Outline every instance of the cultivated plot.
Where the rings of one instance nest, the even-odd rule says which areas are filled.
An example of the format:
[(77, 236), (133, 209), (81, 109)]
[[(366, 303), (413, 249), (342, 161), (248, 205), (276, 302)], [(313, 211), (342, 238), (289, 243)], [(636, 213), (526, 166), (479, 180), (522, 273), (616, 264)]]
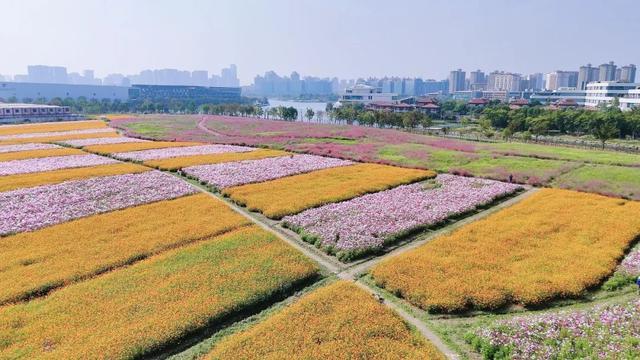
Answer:
[(410, 169), (374, 164), (359, 164), (315, 171), (310, 173), (286, 177), (261, 183), (244, 185), (224, 189), (223, 194), (252, 211), (258, 211), (271, 218), (279, 219), (287, 215), (294, 214), (306, 209), (323, 205), (328, 203), (346, 200), (369, 193), (388, 189), (400, 185), (435, 177), (436, 173), (426, 170)]
[(256, 227), (250, 226), (152, 257), (130, 266), (53, 292), (46, 297), (28, 302), (0, 307), (0, 332), (2, 339), (0, 358), (135, 358), (162, 350), (207, 327), (214, 326), (240, 314), (253, 312), (255, 308), (316, 278), (319, 270), (302, 255), (272, 235)]
[(448, 219), (471, 211), (521, 189), (522, 186), (488, 180), (442, 174), (430, 182), (399, 186), (393, 189), (367, 195), (346, 201), (308, 210), (296, 215), (283, 218), (284, 225), (298, 231), (305, 241), (311, 242), (331, 253), (336, 253), (340, 259), (347, 260), (369, 252), (379, 250), (411, 233), (443, 222)]
[(370, 271), (377, 285), (403, 297), (415, 305), (432, 311), (455, 312), (472, 308), (481, 309), (496, 309), (512, 303), (535, 307), (556, 298), (578, 297), (588, 289), (599, 284), (614, 271), (619, 260), (640, 233), (640, 218), (636, 215), (640, 209), (640, 203), (571, 191), (544, 189), (517, 204), (461, 228), (449, 235), (442, 236), (414, 250), (382, 262)]
[(324, 359), (351, 358), (446, 359), (443, 355), (432, 345), (411, 329), (400, 317), (363, 290), (344, 280), (314, 291), (287, 308), (247, 330), (224, 339), (208, 354), (207, 359), (220, 359), (239, 358), (250, 359), (281, 358), (320, 358)]

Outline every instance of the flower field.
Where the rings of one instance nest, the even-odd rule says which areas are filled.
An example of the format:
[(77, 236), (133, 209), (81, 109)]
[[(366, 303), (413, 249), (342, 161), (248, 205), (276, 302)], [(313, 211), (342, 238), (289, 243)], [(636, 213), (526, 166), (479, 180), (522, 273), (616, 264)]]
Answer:
[(293, 175), (329, 168), (351, 165), (354, 162), (344, 160), (322, 157), (311, 155), (290, 155), (292, 156), (274, 157), (256, 160), (248, 160), (237, 162), (229, 162), (218, 164), (189, 167), (182, 170), (185, 174), (220, 189), (240, 185), (262, 182)]
[(160, 149), (156, 149), (128, 152), (121, 152), (112, 154), (114, 157), (125, 160), (139, 161), (141, 162), (149, 160), (153, 160), (186, 156), (216, 154), (234, 152), (244, 152), (253, 151), (253, 148), (227, 145), (226, 145), (197, 145), (199, 146), (175, 147)]
[(87, 154), (78, 149), (66, 148), (56, 148), (54, 149), (33, 150), (13, 152), (0, 153), (0, 162), (4, 162), (8, 161), (30, 159), (49, 157), (63, 156), (70, 155), (80, 155)]
[(318, 270), (312, 262), (269, 233), (253, 226), (238, 230), (191, 245), (148, 258), (129, 267), (55, 291), (44, 298), (0, 308), (0, 332), (2, 339), (0, 358), (56, 358), (61, 359), (84, 358), (137, 358), (161, 349), (198, 330), (219, 322), (316, 277)]
[(119, 144), (123, 143), (127, 143), (150, 142), (147, 140), (140, 139), (128, 137), (107, 137), (105, 138), (92, 138), (88, 139), (68, 140), (60, 142), (67, 145), (77, 147), (82, 147), (94, 145)]
[(52, 144), (30, 143), (24, 143), (26, 144), (6, 145), (0, 145), (0, 154), (15, 152), (29, 151), (36, 150), (44, 150), (57, 149), (62, 148), (58, 145)]
[(202, 143), (192, 142), (155, 141), (149, 141), (147, 142), (135, 142), (111, 144), (101, 144), (84, 146), (82, 150), (100, 154), (110, 154), (122, 152), (131, 152), (144, 150), (177, 147), (184, 147), (202, 145)]
[[(510, 174), (516, 182), (539, 186), (546, 186), (601, 193), (606, 195), (640, 200), (640, 185), (637, 174), (640, 161), (637, 154), (527, 143), (509, 142), (483, 143), (431, 136), (396, 130), (332, 124), (320, 124), (225, 116), (207, 116), (202, 124), (200, 116), (189, 116), (149, 115), (115, 120), (110, 124), (131, 134), (160, 139), (177, 139), (181, 141), (197, 141), (250, 146), (264, 146), (295, 152), (360, 161), (428, 169), (460, 175), (470, 175), (504, 181), (508, 181)], [(584, 164), (597, 164), (591, 170), (582, 170)], [(197, 124), (204, 125), (210, 132), (203, 131)]]
[(94, 129), (107, 128), (107, 123), (100, 121), (88, 120), (90, 121), (71, 121), (63, 122), (41, 123), (30, 124), (12, 125), (2, 125), (0, 128), (0, 135), (10, 135), (47, 132), (57, 132), (90, 129)]
[(251, 224), (249, 220), (234, 212), (222, 202), (203, 193), (170, 200), (162, 201), (83, 218), (31, 232), (27, 232), (4, 238), (0, 242), (0, 283), (8, 285), (0, 288), (0, 304), (29, 297), (66, 284), (90, 277), (105, 271), (138, 261), (145, 257), (170, 249), (206, 239)]
[(246, 152), (236, 152), (216, 154), (196, 155), (145, 161), (144, 164), (148, 166), (164, 170), (176, 170), (187, 167), (202, 165), (208, 165), (215, 164), (248, 160), (252, 160), (291, 155), (291, 154), (284, 151), (267, 149), (257, 149), (257, 150)]
[(42, 137), (34, 138), (22, 138), (0, 141), (0, 145), (19, 144), (38, 142), (42, 143), (49, 142), (57, 142), (74, 139), (100, 138), (109, 137), (121, 137), (118, 133), (112, 131), (110, 132), (93, 132), (83, 133), (71, 132), (62, 134), (53, 132), (47, 134), (53, 134)]
[(291, 176), (265, 182), (238, 186), (224, 189), (223, 194), (252, 211), (258, 211), (271, 218), (279, 219), (284, 216), (294, 214), (306, 209), (323, 205), (328, 203), (346, 200), (369, 193), (388, 189), (397, 186), (435, 177), (436, 173), (426, 170), (410, 169), (374, 164), (359, 164), (320, 170), (309, 173)]
[(156, 201), (165, 200), (186, 195), (195, 192), (194, 188), (173, 176), (156, 171), (150, 171), (137, 174), (118, 175), (65, 182), (63, 183), (16, 190), (0, 193), (0, 235), (32, 230), (86, 216)]
[(316, 242), (319, 246), (332, 249), (341, 257), (352, 257), (348, 254), (360, 253), (381, 248), (398, 237), (410, 231), (440, 223), (449, 218), (469, 211), (512, 193), (521, 188), (521, 186), (493, 181), (449, 175), (439, 175), (432, 183), (405, 185), (393, 189), (367, 195), (346, 201), (308, 210), (296, 215), (283, 218), (283, 223), (302, 232), (308, 240)]
[(18, 189), (43, 185), (60, 183), (71, 180), (77, 180), (105, 176), (146, 172), (151, 170), (150, 168), (135, 164), (118, 162), (105, 165), (90, 166), (55, 170), (35, 173), (29, 173), (0, 176), (0, 192), (3, 192)]
[(317, 358), (322, 359), (352, 358), (357, 359), (393, 358), (404, 359), (446, 359), (433, 345), (417, 336), (400, 317), (378, 302), (369, 294), (344, 280), (314, 291), (287, 308), (243, 332), (229, 336), (216, 345), (206, 359), (222, 359), (241, 358), (245, 359), (290, 358), (294, 353), (296, 358), (305, 359)]
[(374, 267), (371, 273), (378, 285), (405, 298), (416, 306), (433, 311), (456, 312), (471, 308), (484, 309), (496, 309), (512, 303), (528, 306), (540, 305), (556, 298), (578, 297), (589, 288), (597, 285), (614, 272), (618, 261), (640, 233), (640, 203), (563, 190), (545, 189), (512, 206), (429, 242), (416, 249), (384, 261)]
[(11, 175), (34, 173), (48, 171), (72, 168), (111, 164), (118, 163), (118, 161), (113, 159), (103, 157), (91, 154), (79, 155), (58, 156), (32, 159), (28, 159), (0, 162), (0, 176)]
[(30, 141), (38, 141), (37, 138), (62, 137), (72, 137), (76, 135), (96, 134), (111, 133), (115, 133), (115, 130), (111, 128), (98, 128), (94, 129), (72, 130), (66, 131), (25, 133), (4, 135), (0, 135), (0, 142), (7, 141), (17, 140), (21, 140), (26, 139)]
[(512, 319), (499, 321), (487, 328), (480, 329), (467, 338), (480, 352), (491, 354), (493, 358), (502, 358), (497, 355), (519, 360), (570, 359), (637, 359), (640, 351), (640, 301), (636, 300), (625, 303), (597, 307), (584, 311), (562, 312), (531, 316), (520, 316)]

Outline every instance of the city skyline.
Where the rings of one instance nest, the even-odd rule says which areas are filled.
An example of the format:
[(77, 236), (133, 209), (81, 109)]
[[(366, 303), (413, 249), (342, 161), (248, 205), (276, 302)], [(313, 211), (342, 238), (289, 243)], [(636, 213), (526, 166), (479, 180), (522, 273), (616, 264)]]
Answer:
[[(76, 73), (91, 67), (98, 78), (113, 73), (132, 74), (147, 68), (158, 69), (170, 68), (215, 71), (229, 64), (238, 64), (241, 85), (250, 85), (255, 75), (272, 70), (280, 74), (289, 74), (294, 71), (319, 77), (351, 78), (392, 75), (402, 77), (445, 78), (451, 69), (483, 69), (488, 72), (503, 69), (524, 74), (577, 68), (587, 63), (599, 64), (615, 59), (618, 64), (640, 63), (640, 49), (632, 46), (634, 35), (640, 32), (640, 4), (632, 1), (618, 0), (607, 3), (611, 11), (599, 11), (597, 6), (585, 6), (585, 1), (571, 0), (559, 2), (549, 0), (514, 2), (497, 1), (438, 1), (393, 3), (356, 1), (298, 2), (276, 1), (267, 2), (249, 1), (238, 4), (230, 1), (208, 2), (194, 1), (178, 4), (159, 1), (152, 2), (96, 1), (78, 2), (10, 1), (3, 4), (9, 15), (3, 21), (7, 27), (23, 30), (0, 33), (0, 40), (16, 54), (4, 60), (0, 74), (19, 74), (27, 64), (62, 64)], [(621, 32), (604, 31), (596, 24), (610, 24), (626, 30)], [(588, 39), (587, 45), (567, 44), (564, 39)], [(403, 19), (402, 26), (385, 22), (385, 17)], [(488, 14), (499, 20), (489, 23), (482, 20)], [(73, 17), (77, 11), (87, 15), (81, 18)]]

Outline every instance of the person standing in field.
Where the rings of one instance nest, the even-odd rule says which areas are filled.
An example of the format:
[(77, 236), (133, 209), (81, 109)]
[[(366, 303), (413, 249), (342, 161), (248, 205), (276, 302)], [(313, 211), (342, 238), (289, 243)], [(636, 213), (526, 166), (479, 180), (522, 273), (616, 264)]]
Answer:
[(640, 296), (640, 276), (638, 276), (636, 280), (636, 284), (638, 287), (638, 293)]

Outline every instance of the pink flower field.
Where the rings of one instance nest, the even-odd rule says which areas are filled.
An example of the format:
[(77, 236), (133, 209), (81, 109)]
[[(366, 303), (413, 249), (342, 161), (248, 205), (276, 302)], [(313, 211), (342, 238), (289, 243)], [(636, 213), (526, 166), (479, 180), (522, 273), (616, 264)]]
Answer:
[(4, 162), (0, 162), (0, 176), (22, 174), (49, 171), (70, 168), (84, 167), (117, 163), (120, 161), (113, 159), (91, 154), (86, 155), (78, 155), (60, 156), (40, 158), (8, 161)]
[(349, 161), (312, 155), (295, 155), (291, 156), (277, 157), (263, 159), (207, 165), (189, 167), (181, 170), (186, 174), (207, 183), (220, 189), (244, 184), (260, 182), (331, 167), (351, 165), (353, 162)]
[(55, 144), (35, 143), (25, 143), (27, 144), (5, 145), (0, 146), (0, 153), (18, 152), (22, 151), (43, 150), (53, 149), (60, 148), (60, 146)]
[(115, 153), (113, 156), (124, 160), (143, 161), (169, 158), (185, 156), (215, 154), (235, 152), (244, 152), (253, 151), (256, 149), (250, 147), (226, 145), (197, 145), (199, 146), (176, 147), (160, 149), (145, 150), (128, 152)]
[(287, 226), (303, 232), (307, 238), (315, 239), (317, 245), (347, 254), (363, 252), (379, 249), (402, 234), (424, 227), (435, 225), (449, 218), (472, 210), (521, 189), (519, 185), (511, 184), (488, 180), (448, 175), (439, 175), (434, 181), (401, 186), (393, 189), (363, 196), (355, 199), (308, 210), (296, 215), (285, 217), (282, 222)]
[(71, 181), (53, 185), (48, 185), (11, 191), (0, 193), (0, 235), (4, 235), (36, 229), (91, 215), (157, 201), (170, 199), (194, 193), (195, 189), (183, 181), (173, 176), (157, 171), (151, 171), (138, 174), (129, 174), (94, 178), (86, 180)]

